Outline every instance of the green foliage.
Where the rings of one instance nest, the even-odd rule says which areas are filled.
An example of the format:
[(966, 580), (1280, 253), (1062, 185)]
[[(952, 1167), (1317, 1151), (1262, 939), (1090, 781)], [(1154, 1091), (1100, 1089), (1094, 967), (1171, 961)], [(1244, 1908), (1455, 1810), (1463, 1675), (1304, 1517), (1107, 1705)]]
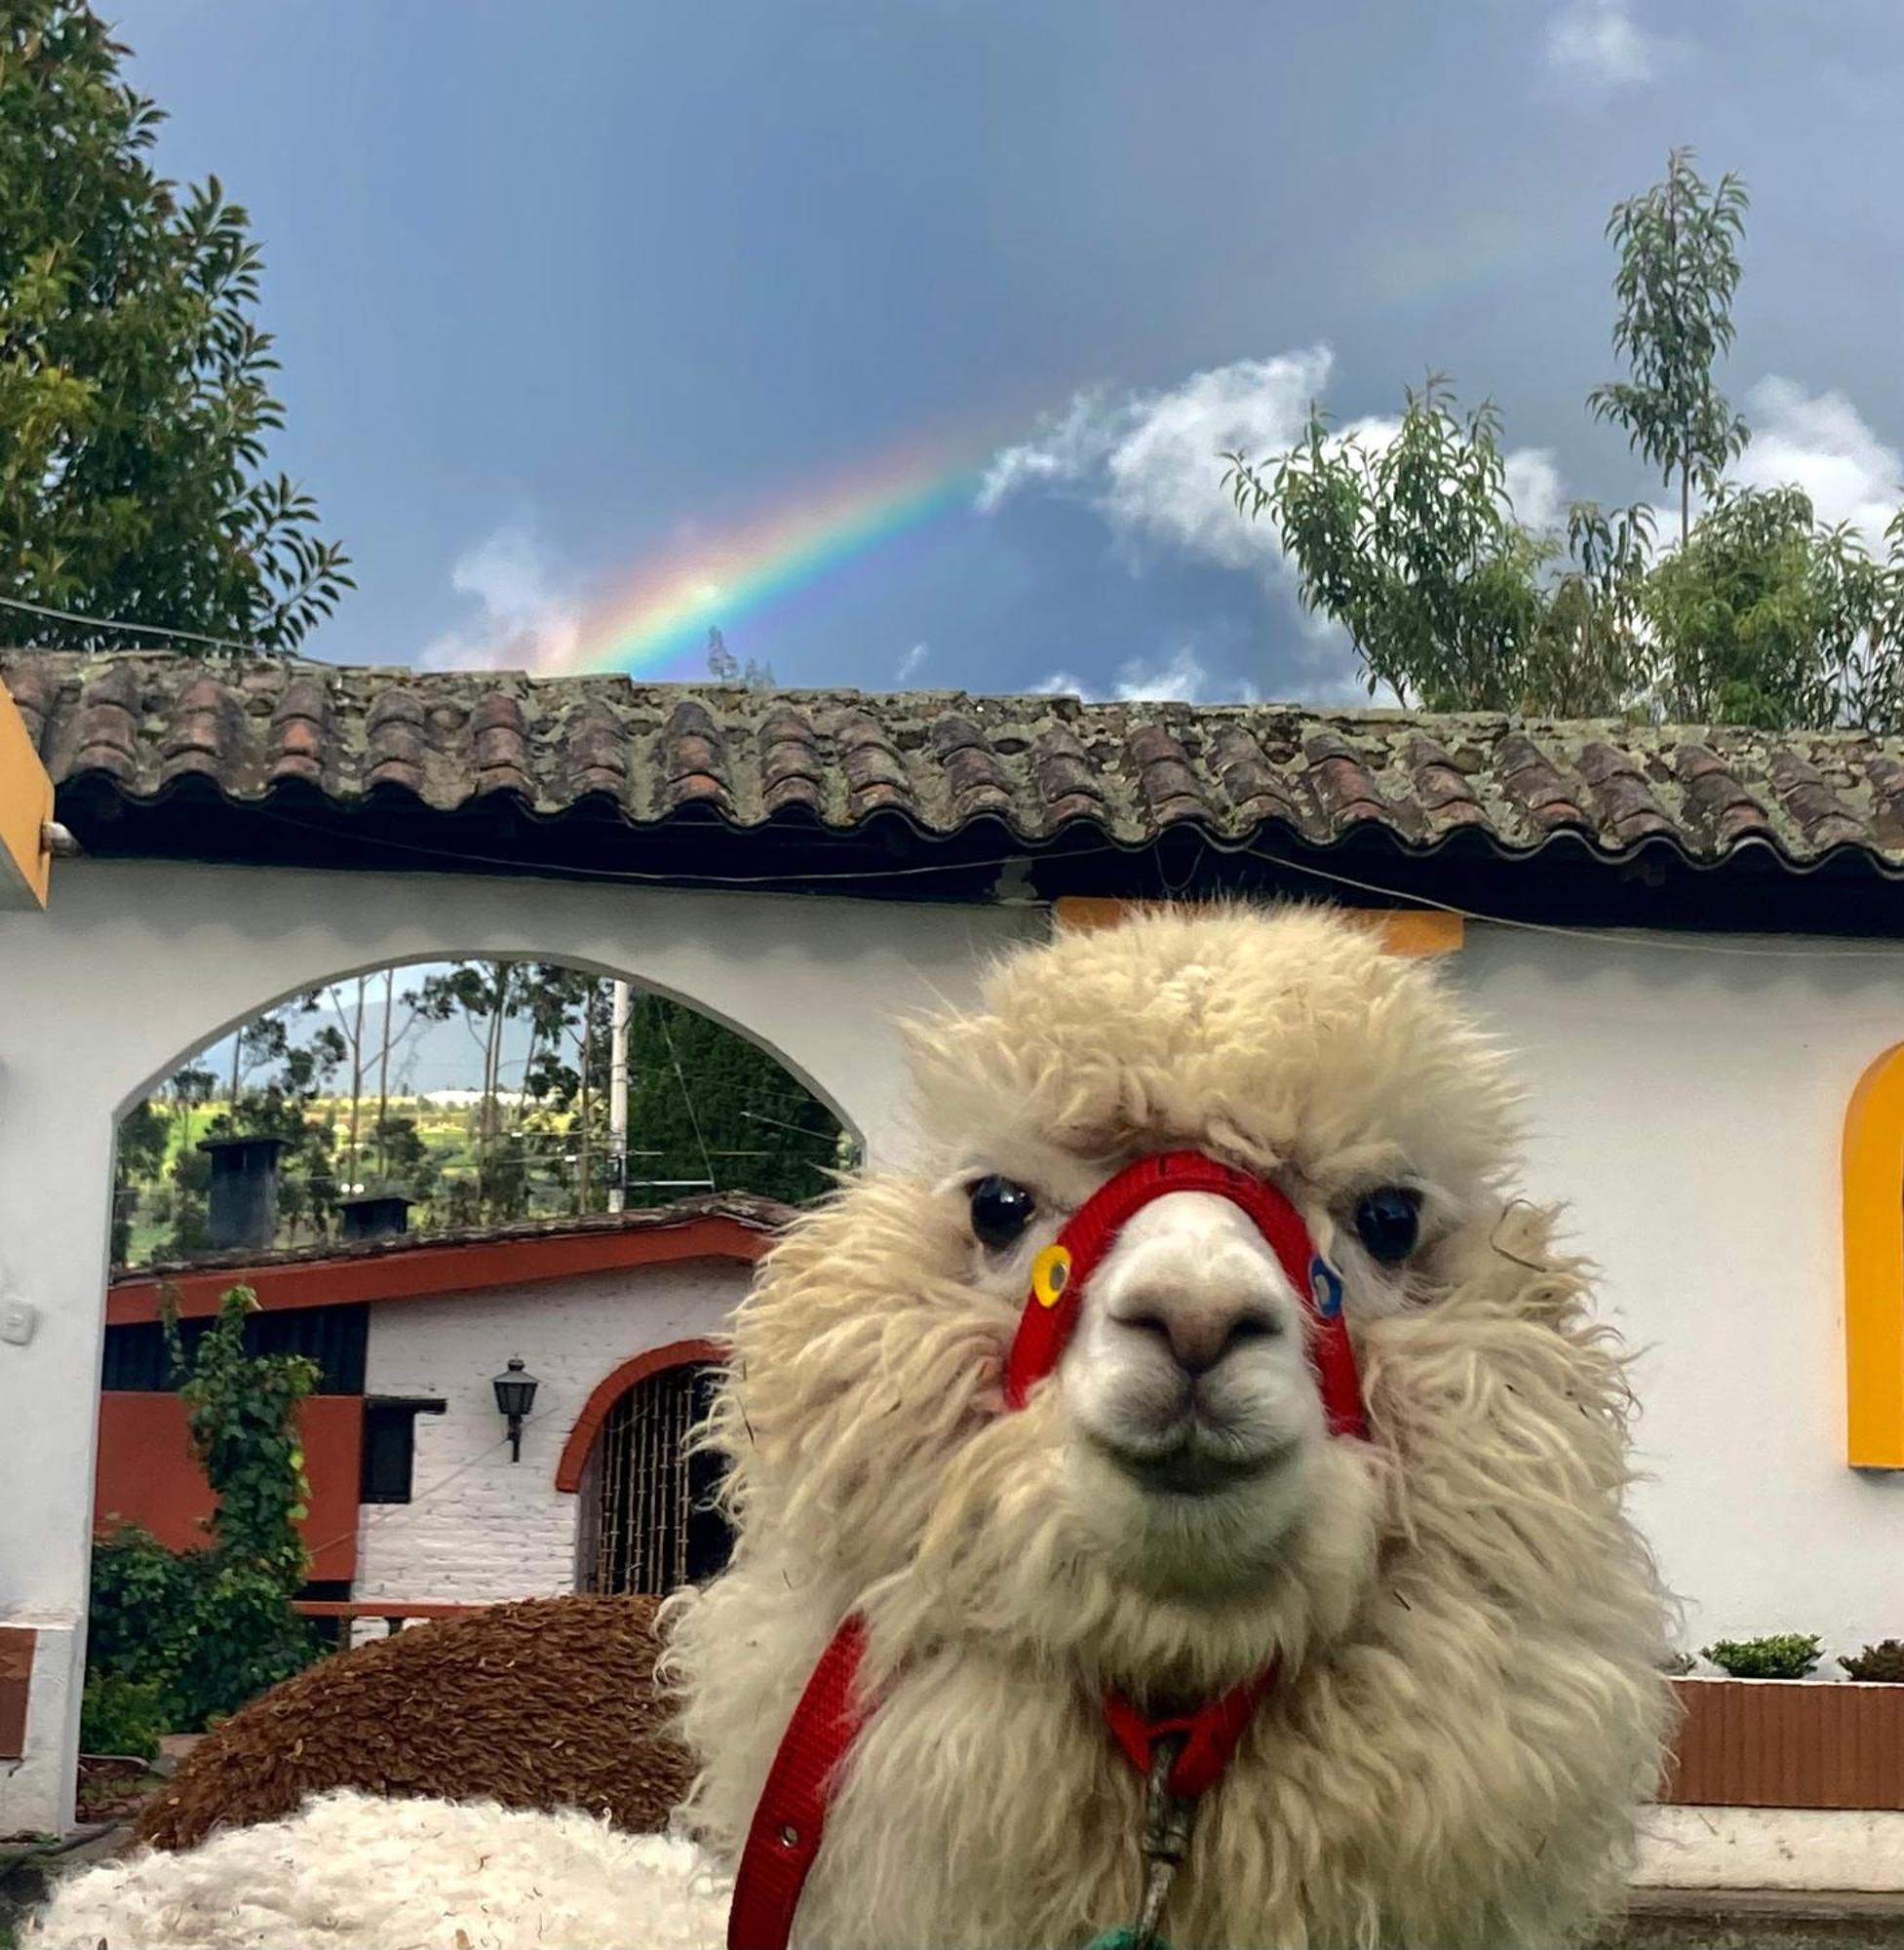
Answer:
[(188, 1358), (178, 1329), (175, 1299), (169, 1294), (162, 1316), (193, 1449), (216, 1498), (207, 1548), (175, 1554), (136, 1526), (123, 1526), (95, 1544), (88, 1647), (89, 1678), (152, 1689), (160, 1717), (171, 1730), (194, 1731), (308, 1665), (320, 1649), (308, 1626), (290, 1607), (308, 1576), (308, 1558), (295, 1526), (308, 1511), (308, 1488), (296, 1432), (298, 1411), (317, 1382), (317, 1364), (301, 1357), (246, 1353), (244, 1324), (257, 1304), (253, 1292), (239, 1285), (224, 1295), (219, 1314)]
[(157, 1682), (138, 1682), (105, 1673), (89, 1678), (83, 1690), (80, 1734), (81, 1752), (94, 1755), (133, 1757), (148, 1763), (158, 1756), (160, 1736), (168, 1730), (164, 1721), (163, 1691)]
[(633, 999), (629, 1025), (629, 1133), (632, 1155), (629, 1166), (631, 1203), (660, 1203), (682, 1194), (667, 1182), (710, 1180), (718, 1190), (742, 1190), (793, 1203), (808, 1202), (831, 1189), (833, 1171), (844, 1163), (840, 1126), (829, 1111), (768, 1054), (712, 1019), (662, 996), (642, 994)]
[(1710, 190), (1692, 169), (1690, 149), (1672, 150), (1663, 181), (1615, 207), (1606, 231), (1620, 253), (1614, 288), (1620, 310), (1613, 333), (1614, 346), (1628, 363), (1631, 378), (1596, 387), (1588, 399), (1592, 412), (1626, 429), (1631, 447), (1659, 468), (1664, 483), (1680, 482), (1682, 542), (1690, 531), (1690, 489), (1715, 490), (1726, 465), (1747, 446), (1749, 431), (1715, 386), (1712, 368), (1732, 342), (1731, 303), (1741, 273), (1737, 253), (1748, 200), (1741, 180), (1729, 173)]
[(1314, 408), (1304, 438), (1267, 476), (1240, 451), (1226, 454), (1228, 485), (1240, 512), (1253, 520), (1271, 512), (1306, 607), (1325, 612), (1348, 631), (1372, 693), (1385, 684), (1400, 702), (1437, 710), (1539, 710), (1578, 716), (1617, 711), (1636, 687), (1644, 663), (1630, 580), (1651, 533), (1645, 509), (1608, 516), (1589, 503), (1572, 509), (1566, 538), (1537, 533), (1517, 518), (1507, 490), (1499, 415), (1490, 403), (1462, 413), (1442, 378), (1433, 375), (1421, 390), (1409, 389), (1393, 440), (1371, 448), (1354, 435), (1336, 437)]
[(1703, 1650), (1703, 1656), (1734, 1678), (1802, 1679), (1813, 1672), (1823, 1653), (1820, 1638), (1810, 1635), (1779, 1634), (1753, 1639), (1721, 1641)]
[(1693, 528), (1687, 544), (1651, 568), (1640, 599), (1659, 645), (1659, 707), (1672, 722), (1748, 724), (1768, 729), (1846, 723), (1885, 731), (1900, 722), (1899, 626), (1904, 614), (1904, 532), (1893, 523), (1891, 560), (1879, 565), (1846, 527), (1819, 528), (1808, 498), (1799, 488), (1748, 489), (1726, 486)]
[[(0, 23), (0, 593), (102, 618), (120, 617), (281, 648), (293, 646), (352, 584), (339, 547), (317, 538), (315, 504), (287, 478), (262, 475), (266, 435), (282, 426), (282, 408), (270, 391), (274, 340), (255, 324), (260, 260), (244, 209), (227, 201), (217, 178), (184, 190), (153, 174), (148, 158), (162, 115), (121, 76), (124, 49), (81, 0), (10, 0)], [(82, 648), (124, 643), (124, 632), (44, 622), (35, 634)]]
[(170, 1118), (149, 1098), (136, 1105), (121, 1120), (116, 1135), (110, 1255), (115, 1266), (126, 1263), (134, 1221), (138, 1211), (143, 1186), (158, 1178), (165, 1162), (172, 1129)]
[(1859, 1681), (1904, 1684), (1904, 1641), (1888, 1639), (1874, 1645), (1866, 1645), (1858, 1655), (1839, 1658), (1838, 1663), (1851, 1679)]
[[(1590, 410), (1626, 428), (1630, 443), (1682, 490), (1679, 547), (1656, 552), (1650, 508), (1572, 507), (1564, 536), (1538, 533), (1518, 517), (1508, 497), (1500, 420), (1490, 405), (1462, 413), (1440, 379), (1407, 395), (1400, 425), (1384, 446), (1332, 435), (1318, 410), (1295, 448), (1271, 468), (1229, 452), (1225, 480), (1243, 516), (1272, 516), (1305, 604), (1347, 631), (1372, 694), (1386, 686), (1403, 705), (1795, 729), (1848, 726), (1887, 733), (1904, 724), (1904, 512), (1891, 525), (1883, 562), (1847, 526), (1822, 527), (1799, 488), (1746, 488), (1722, 478), (1749, 434), (1713, 383), (1713, 365), (1730, 347), (1746, 195), (1733, 176), (1708, 189), (1684, 149), (1672, 151), (1663, 182), (1617, 207), (1608, 227), (1620, 252), (1615, 337), (1632, 376), (1592, 392)], [(1709, 502), (1695, 524), (1690, 511), (1695, 488)]]
[(1265, 482), (1240, 452), (1227, 455), (1231, 492), (1252, 518), (1272, 507), (1285, 548), (1299, 568), (1303, 605), (1325, 609), (1347, 629), (1365, 666), (1372, 692), (1379, 683), (1438, 710), (1511, 706), (1539, 615), (1534, 586), (1538, 545), (1514, 517), (1505, 489), (1498, 415), (1490, 404), (1459, 415), (1439, 376), (1408, 392), (1400, 429), (1393, 440), (1371, 450), (1354, 436), (1334, 437), (1322, 412), (1313, 409), (1305, 435)]

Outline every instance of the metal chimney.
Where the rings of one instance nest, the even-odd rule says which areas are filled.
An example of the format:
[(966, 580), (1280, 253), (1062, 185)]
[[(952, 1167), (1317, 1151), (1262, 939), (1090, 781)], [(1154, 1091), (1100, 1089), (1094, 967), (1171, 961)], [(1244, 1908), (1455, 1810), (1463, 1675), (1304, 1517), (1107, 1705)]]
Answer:
[(202, 1139), (196, 1148), (210, 1156), (209, 1243), (213, 1251), (265, 1250), (274, 1242), (277, 1219), (280, 1157), (290, 1142), (282, 1137), (229, 1136)]
[(408, 1231), (408, 1213), (414, 1201), (402, 1192), (385, 1191), (353, 1195), (339, 1201), (339, 1234), (343, 1241), (355, 1241), (402, 1235)]

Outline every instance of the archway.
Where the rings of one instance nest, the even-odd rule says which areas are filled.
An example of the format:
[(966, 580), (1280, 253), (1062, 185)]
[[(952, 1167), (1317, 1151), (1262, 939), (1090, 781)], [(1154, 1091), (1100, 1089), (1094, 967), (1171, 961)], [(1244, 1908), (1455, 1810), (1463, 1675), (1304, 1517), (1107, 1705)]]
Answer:
[(0, 1286), (24, 1336), (0, 1350), (0, 1480), (35, 1483), (36, 1497), (0, 1501), (0, 1624), (31, 1638), (24, 1759), (0, 1767), (0, 1829), (61, 1828), (70, 1822), (80, 1699), (115, 1121), (191, 1053), (255, 1012), (262, 1000), (381, 966), (463, 954), (545, 958), (620, 977), (692, 1005), (769, 1050), (857, 1135), (874, 1164), (898, 1164), (913, 1148), (900, 1023), (913, 1012), (962, 1001), (996, 950), (1046, 925), (1042, 911), (519, 878), (386, 867), (379, 854), (344, 869), (91, 858), (64, 876), (46, 914), (8, 917), (8, 993), (0, 1035)]
[(361, 1222), (438, 1231), (614, 1211), (736, 1190), (797, 1205), (826, 1192), (835, 1170), (859, 1154), (860, 1135), (768, 1042), (668, 992), (558, 957), (461, 955), (360, 969), (301, 987), (197, 1043), (125, 1110), (117, 1124), (112, 1259), (134, 1266), (267, 1243), (218, 1227), (220, 1174), (249, 1173), (242, 1197), (268, 1196), (272, 1247), (305, 1247)]
[(594, 1393), (565, 1449), (557, 1486), (582, 1497), (577, 1588), (599, 1593), (663, 1596), (684, 1585), (702, 1583), (722, 1569), (732, 1549), (732, 1532), (715, 1503), (721, 1476), (718, 1458), (693, 1444), (692, 1433), (708, 1415), (722, 1349), (711, 1341), (688, 1341), (652, 1350), (625, 1364)]

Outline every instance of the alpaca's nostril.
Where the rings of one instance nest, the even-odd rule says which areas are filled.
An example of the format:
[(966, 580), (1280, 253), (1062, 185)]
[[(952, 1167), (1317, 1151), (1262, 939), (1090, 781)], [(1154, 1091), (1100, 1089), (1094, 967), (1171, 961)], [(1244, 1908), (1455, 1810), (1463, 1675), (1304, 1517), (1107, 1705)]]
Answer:
[(1182, 1305), (1151, 1304), (1135, 1306), (1120, 1313), (1123, 1326), (1156, 1340), (1185, 1373), (1195, 1378), (1211, 1370), (1242, 1346), (1274, 1339), (1284, 1332), (1280, 1317), (1272, 1311), (1246, 1306), (1232, 1309)]

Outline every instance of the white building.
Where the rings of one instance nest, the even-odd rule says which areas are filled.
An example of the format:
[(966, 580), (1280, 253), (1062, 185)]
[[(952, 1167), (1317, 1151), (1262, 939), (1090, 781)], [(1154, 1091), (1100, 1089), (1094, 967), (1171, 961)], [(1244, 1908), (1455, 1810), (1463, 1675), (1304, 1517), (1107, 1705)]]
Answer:
[[(101, 1340), (113, 1118), (183, 1058), (288, 993), (394, 960), (522, 954), (622, 975), (706, 1010), (769, 1048), (841, 1117), (874, 1164), (903, 1156), (908, 1136), (896, 1015), (970, 994), (987, 955), (1052, 927), (1066, 899), (1319, 895), (1399, 916), (1398, 942), (1446, 956), (1451, 977), (1519, 1056), (1532, 1097), (1531, 1192), (1570, 1199), (1581, 1243), (1605, 1268), (1605, 1306), (1642, 1350), (1643, 1520), (1689, 1609), (1687, 1642), (1785, 1629), (1819, 1632), (1833, 1653), (1904, 1632), (1904, 743), (1846, 735), (1791, 738), (1252, 707), (782, 695), (295, 665), (10, 655), (0, 662), (83, 856), (57, 862), (49, 906), (0, 913), (0, 1264), (14, 1307), (0, 1351), (0, 1667), (28, 1665), (19, 1766), (0, 1769), (0, 1831), (62, 1826), (70, 1802)], [(493, 1297), (470, 1303), (457, 1384), (469, 1393), (512, 1349)], [(419, 1386), (393, 1337), (381, 1387)], [(395, 1585), (401, 1574), (368, 1542), (363, 1575)], [(452, 1454), (449, 1415), (418, 1437)], [(431, 1589), (454, 1553), (431, 1544)]]
[[(199, 1542), (212, 1495), (193, 1458), (156, 1320), (162, 1285), (175, 1292), (184, 1320), (211, 1316), (225, 1289), (241, 1279), (257, 1295), (259, 1348), (303, 1353), (319, 1364), (318, 1387), (302, 1413), (302, 1446), (312, 1498), (303, 1532), (314, 1558), (308, 1600), (317, 1617), (358, 1618), (360, 1636), (384, 1621), (572, 1590), (665, 1592), (717, 1571), (728, 1547), (724, 1526), (704, 1508), (713, 1479), (683, 1444), (730, 1316), (788, 1209), (742, 1195), (617, 1215), (445, 1235), (393, 1236), (123, 1273), (109, 1291), (94, 1507), (99, 1527), (134, 1520), (178, 1549)], [(505, 1419), (494, 1383), (515, 1381), (515, 1361), (534, 1394), (519, 1425)]]

